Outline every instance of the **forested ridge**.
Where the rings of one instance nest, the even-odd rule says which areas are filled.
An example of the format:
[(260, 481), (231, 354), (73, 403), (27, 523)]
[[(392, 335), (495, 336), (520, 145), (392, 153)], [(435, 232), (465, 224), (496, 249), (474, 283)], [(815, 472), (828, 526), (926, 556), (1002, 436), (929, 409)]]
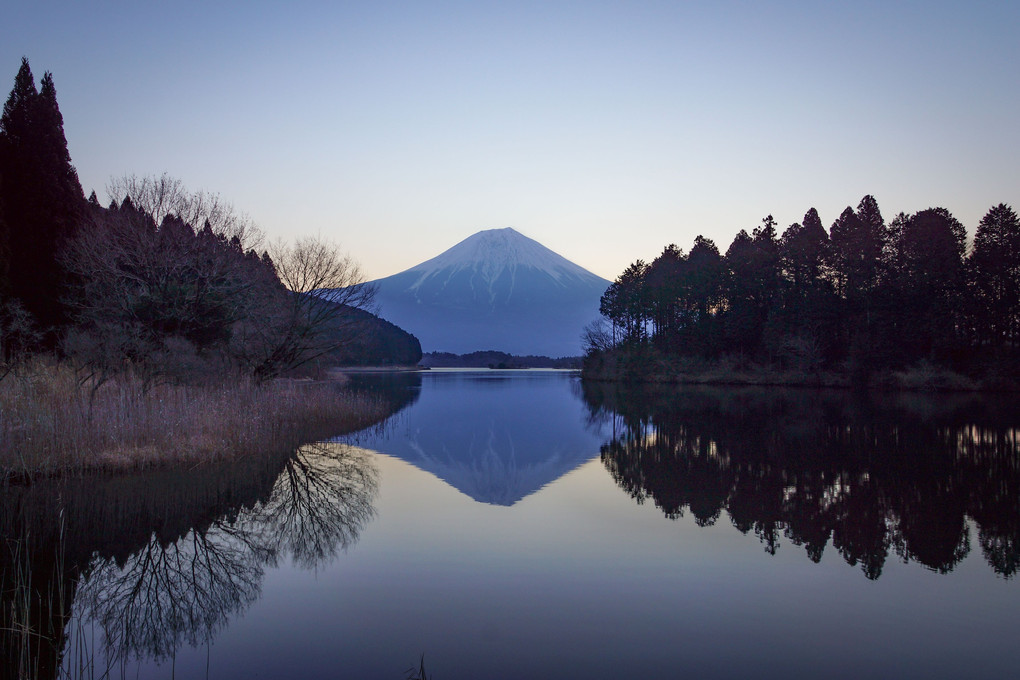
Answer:
[(0, 120), (0, 376), (42, 352), (71, 363), (82, 379), (102, 382), (127, 367), (146, 382), (188, 382), (229, 375), (266, 380), (321, 362), (415, 363), (421, 355), (416, 338), (370, 315), (373, 293), (353, 260), (318, 238), (266, 244), (257, 226), (214, 193), (188, 191), (180, 181), (167, 176), (115, 178), (107, 188), (112, 201), (102, 206), (94, 191), (86, 200), (70, 157), (52, 75), (46, 72), (38, 90), (28, 60), (23, 59)]
[(847, 207), (827, 230), (814, 207), (780, 235), (771, 214), (749, 233), (742, 229), (723, 254), (714, 242), (699, 235), (688, 252), (671, 243), (652, 262), (635, 261), (610, 286), (600, 301), (603, 319), (585, 329), (587, 375), (591, 377), (679, 380), (693, 367), (755, 367), (784, 372), (793, 382), (826, 371), (860, 385), (895, 370), (951, 371), (977, 379), (986, 387), (1016, 387), (1020, 363), (1020, 222), (1015, 211), (1005, 203), (992, 207), (979, 223), (969, 246), (965, 227), (945, 208), (931, 208), (912, 214), (900, 213), (887, 223), (874, 196), (867, 195), (855, 208)]

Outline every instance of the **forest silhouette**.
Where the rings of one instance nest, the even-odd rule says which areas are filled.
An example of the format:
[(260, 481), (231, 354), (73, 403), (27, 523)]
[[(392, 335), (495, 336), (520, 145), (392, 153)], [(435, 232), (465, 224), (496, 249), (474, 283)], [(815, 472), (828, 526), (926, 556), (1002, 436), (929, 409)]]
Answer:
[(698, 235), (688, 253), (671, 243), (652, 262), (635, 261), (614, 281), (600, 301), (604, 320), (585, 329), (588, 370), (638, 376), (655, 370), (656, 359), (757, 362), (810, 375), (823, 369), (840, 371), (862, 384), (876, 372), (922, 365), (942, 367), (981, 378), (987, 387), (1016, 386), (1020, 361), (1020, 221), (1010, 205), (996, 204), (980, 221), (969, 249), (965, 227), (944, 208), (931, 208), (912, 214), (899, 213), (887, 224), (873, 195), (863, 197), (856, 209), (848, 206), (827, 231), (814, 207), (779, 237), (776, 222), (770, 214), (750, 234), (741, 229), (724, 254), (712, 241)]
[(0, 118), (0, 365), (4, 375), (36, 354), (54, 352), (101, 382), (129, 365), (147, 381), (195, 382), (213, 375), (241, 375), (264, 381), (319, 361), (353, 363), (414, 363), (422, 356), (418, 339), (370, 314), (375, 289), (366, 285), (356, 262), (320, 238), (266, 244), (257, 226), (214, 193), (187, 191), (179, 180), (166, 176), (116, 178), (109, 183), (110, 204), (102, 206), (94, 190), (86, 200), (69, 154), (52, 74), (45, 73), (38, 91), (27, 59), (23, 59)]

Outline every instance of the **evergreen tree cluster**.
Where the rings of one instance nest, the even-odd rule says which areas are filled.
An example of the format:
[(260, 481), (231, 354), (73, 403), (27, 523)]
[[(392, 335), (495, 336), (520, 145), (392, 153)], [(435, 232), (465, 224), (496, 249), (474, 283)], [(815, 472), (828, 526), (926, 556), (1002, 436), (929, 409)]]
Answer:
[(1020, 355), (1020, 221), (1014, 210), (1004, 203), (991, 208), (979, 224), (969, 250), (965, 227), (944, 208), (930, 208), (910, 215), (901, 213), (887, 224), (873, 196), (865, 196), (856, 209), (848, 206), (827, 231), (814, 207), (780, 236), (771, 215), (750, 233), (741, 229), (724, 254), (711, 240), (698, 236), (688, 254), (672, 244), (650, 263), (639, 260), (628, 267), (607, 290), (600, 303), (605, 325), (586, 330), (589, 360), (609, 352), (657, 351), (664, 355), (716, 359), (732, 355), (796, 370), (843, 368), (862, 378), (874, 370), (904, 367), (922, 360), (961, 371), (1015, 365)]
[(372, 302), (373, 291), (362, 284), (358, 266), (327, 243), (311, 238), (258, 253), (258, 231), (215, 195), (186, 192), (180, 181), (167, 177), (116, 179), (109, 188), (116, 200), (104, 208), (94, 193), (86, 200), (69, 155), (52, 76), (46, 72), (37, 91), (28, 61), (24, 58), (0, 119), (0, 369), (10, 370), (19, 359), (40, 351), (54, 351), (73, 362), (98, 384), (125, 367), (141, 372), (146, 379), (190, 379), (232, 371), (266, 379), (318, 360), (383, 361), (399, 353), (395, 360), (415, 362), (421, 355), (417, 340), (362, 310)]
[[(23, 310), (39, 329), (46, 331), (43, 339), (50, 348), (57, 342), (56, 330), (69, 322), (68, 308), (61, 302), (66, 282), (57, 254), (75, 234), (85, 210), (85, 199), (68, 151), (52, 75), (45, 72), (38, 91), (27, 59), (23, 59), (0, 119), (0, 287), (5, 319)], [(10, 341), (4, 337), (4, 352), (10, 351)], [(23, 323), (14, 330), (23, 331)]]

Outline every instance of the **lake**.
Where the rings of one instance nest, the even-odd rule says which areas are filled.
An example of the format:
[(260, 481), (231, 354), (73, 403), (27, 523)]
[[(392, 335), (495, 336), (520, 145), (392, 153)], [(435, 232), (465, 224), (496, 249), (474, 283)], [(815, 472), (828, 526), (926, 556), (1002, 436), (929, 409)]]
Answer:
[[(583, 385), (575, 373), (554, 371), (436, 371), (353, 377), (355, 387), (387, 396), (395, 413), (379, 427), (301, 448), (295, 455), (249, 457), (233, 465), (4, 489), (2, 525), (5, 679), (28, 666), (34, 677), (229, 678), (405, 678), (423, 655), (429, 676), (442, 680), (466, 678), (885, 677), (1011, 677), (1020, 665), (1020, 579), (1020, 410), (1013, 396), (882, 394), (752, 388), (628, 388), (605, 384)], [(26, 622), (38, 635), (13, 631)]]

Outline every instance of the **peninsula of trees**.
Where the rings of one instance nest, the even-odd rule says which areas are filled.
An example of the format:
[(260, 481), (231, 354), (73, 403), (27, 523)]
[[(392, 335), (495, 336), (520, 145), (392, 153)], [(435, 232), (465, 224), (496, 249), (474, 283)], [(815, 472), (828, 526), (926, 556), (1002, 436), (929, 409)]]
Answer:
[(613, 282), (600, 301), (603, 319), (585, 329), (585, 371), (588, 378), (667, 381), (832, 384), (884, 384), (892, 386), (1017, 388), (1020, 380), (1020, 222), (1015, 211), (1005, 203), (992, 207), (981, 220), (969, 247), (965, 227), (944, 208), (931, 208), (912, 214), (899, 213), (887, 224), (874, 197), (864, 196), (855, 210), (848, 206), (827, 231), (814, 207), (780, 236), (771, 214), (751, 233), (741, 230), (723, 255), (714, 242), (699, 235), (687, 253), (671, 243), (653, 262), (635, 261)]
[(299, 394), (274, 378), (307, 375), (321, 363), (416, 363), (422, 354), (416, 338), (368, 313), (375, 290), (365, 284), (358, 265), (336, 247), (317, 238), (266, 244), (255, 224), (212, 193), (187, 191), (180, 181), (167, 176), (127, 177), (109, 183), (110, 203), (102, 206), (94, 192), (86, 199), (70, 157), (52, 75), (46, 72), (38, 90), (28, 61), (24, 58), (0, 118), (0, 382), (0, 480), (73, 468), (150, 465), (164, 456), (193, 460), (213, 459), (270, 445), (261, 436), (299, 442), (308, 426), (325, 422), (366, 424), (384, 415), (376, 405), (326, 394)]
[[(357, 264), (330, 245), (314, 239), (265, 246), (256, 227), (213, 194), (186, 191), (181, 182), (165, 176), (114, 180), (108, 187), (113, 202), (102, 207), (94, 191), (86, 201), (69, 155), (52, 77), (46, 73), (37, 92), (28, 62), (24, 59), (0, 120), (0, 348), (7, 368), (29, 355), (53, 351), (99, 379), (128, 365), (147, 380), (190, 380), (211, 374), (236, 374), (266, 380), (321, 359), (385, 363), (390, 354), (413, 364), (421, 356), (416, 340), (395, 328), (372, 323), (368, 308), (374, 292), (363, 281)], [(387, 334), (384, 344), (364, 338), (376, 331)]]

